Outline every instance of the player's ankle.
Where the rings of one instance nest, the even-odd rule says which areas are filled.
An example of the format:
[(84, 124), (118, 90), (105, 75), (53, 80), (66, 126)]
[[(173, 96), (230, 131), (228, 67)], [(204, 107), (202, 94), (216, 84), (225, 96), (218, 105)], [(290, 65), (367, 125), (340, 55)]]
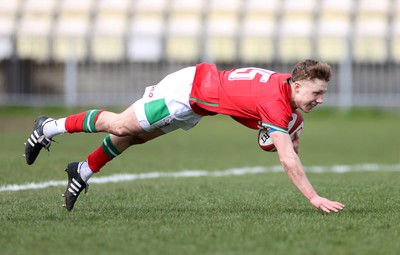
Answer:
[(87, 182), (94, 173), (90, 168), (87, 162), (88, 161), (84, 161), (81, 166), (79, 172), (81, 177), (83, 181)]

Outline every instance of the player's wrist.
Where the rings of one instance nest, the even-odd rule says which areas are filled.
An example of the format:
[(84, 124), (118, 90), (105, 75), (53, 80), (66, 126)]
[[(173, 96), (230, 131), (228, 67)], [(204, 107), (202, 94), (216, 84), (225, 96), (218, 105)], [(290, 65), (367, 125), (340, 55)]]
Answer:
[(313, 194), (308, 197), (308, 198), (311, 203), (312, 203), (319, 199), (321, 197), (316, 194)]

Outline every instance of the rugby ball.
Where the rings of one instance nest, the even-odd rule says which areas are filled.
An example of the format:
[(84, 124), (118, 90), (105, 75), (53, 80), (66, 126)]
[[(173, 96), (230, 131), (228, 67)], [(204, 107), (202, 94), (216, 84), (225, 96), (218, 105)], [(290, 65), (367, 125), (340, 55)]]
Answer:
[[(300, 112), (296, 110), (292, 113), (292, 117), (288, 125), (289, 134), (293, 142), (296, 133), (301, 134), (302, 130), (304, 127), (304, 120)], [(267, 129), (262, 129), (259, 131), (258, 138), (258, 143), (261, 149), (265, 150), (266, 151), (272, 152), (276, 151), (276, 149), (272, 141), (272, 140), (267, 132)]]

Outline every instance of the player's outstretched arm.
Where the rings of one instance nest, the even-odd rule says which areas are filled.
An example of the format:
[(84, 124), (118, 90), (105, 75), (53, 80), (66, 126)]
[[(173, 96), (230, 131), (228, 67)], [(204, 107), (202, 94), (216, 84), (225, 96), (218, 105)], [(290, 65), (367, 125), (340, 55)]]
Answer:
[(293, 147), (293, 144), (291, 140), (289, 135), (279, 131), (275, 131), (270, 134), (276, 148), (282, 165), (285, 171), (290, 179), (293, 183), (299, 190), (310, 202), (313, 206), (325, 212), (337, 212), (343, 209), (344, 205), (338, 202), (331, 201), (318, 195), (312, 186), (307, 177), (301, 162), (298, 156)]

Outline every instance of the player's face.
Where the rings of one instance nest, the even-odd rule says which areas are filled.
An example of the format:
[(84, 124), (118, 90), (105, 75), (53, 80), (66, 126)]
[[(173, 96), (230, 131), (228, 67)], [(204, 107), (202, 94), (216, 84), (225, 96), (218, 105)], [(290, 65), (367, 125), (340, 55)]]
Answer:
[(304, 80), (298, 81), (293, 84), (295, 93), (294, 100), (296, 107), (300, 108), (303, 112), (309, 112), (318, 105), (323, 103), (323, 95), (327, 92), (327, 88), (328, 82), (318, 79), (312, 80)]

